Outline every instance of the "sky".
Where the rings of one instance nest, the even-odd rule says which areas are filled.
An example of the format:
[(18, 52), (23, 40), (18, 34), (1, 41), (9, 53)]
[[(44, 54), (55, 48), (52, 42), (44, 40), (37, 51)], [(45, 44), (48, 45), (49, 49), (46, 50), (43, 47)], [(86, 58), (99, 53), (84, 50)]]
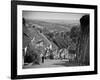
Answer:
[(64, 21), (69, 20), (72, 21), (70, 20), (75, 21), (80, 20), (80, 18), (84, 15), (86, 14), (78, 13), (74, 13), (60, 12), (52, 12), (38, 11), (23, 11), (23, 13), (22, 14), (25, 19), (36, 20), (47, 20), (48, 21), (52, 20), (55, 21), (53, 20), (62, 21), (60, 20)]

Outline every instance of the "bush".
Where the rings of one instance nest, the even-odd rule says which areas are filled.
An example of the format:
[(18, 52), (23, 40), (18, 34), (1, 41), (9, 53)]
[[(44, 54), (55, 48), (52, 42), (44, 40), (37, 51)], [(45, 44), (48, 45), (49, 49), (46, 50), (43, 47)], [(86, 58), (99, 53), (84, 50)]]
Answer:
[(25, 56), (25, 60), (24, 61), (28, 63), (32, 63), (30, 62), (35, 63), (39, 63), (40, 61), (40, 52), (39, 51), (34, 49), (32, 50), (29, 48), (28, 48)]

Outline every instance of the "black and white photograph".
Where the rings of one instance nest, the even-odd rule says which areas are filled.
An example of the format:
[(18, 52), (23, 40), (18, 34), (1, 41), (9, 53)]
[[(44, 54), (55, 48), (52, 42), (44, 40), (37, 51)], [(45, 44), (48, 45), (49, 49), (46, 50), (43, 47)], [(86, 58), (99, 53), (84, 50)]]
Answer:
[(89, 43), (90, 37), (89, 33), (90, 23), (89, 25), (90, 19), (90, 15), (88, 14), (82, 13), (78, 13), (56, 12), (52, 12), (34, 11), (24, 11), (22, 12), (23, 32), (23, 38), (22, 40), (23, 44), (23, 49), (22, 47), (23, 53), (23, 69), (34, 68), (42, 68), (57, 67), (61, 67), (80, 66), (89, 66), (90, 62), (90, 55), (89, 51), (90, 51)]

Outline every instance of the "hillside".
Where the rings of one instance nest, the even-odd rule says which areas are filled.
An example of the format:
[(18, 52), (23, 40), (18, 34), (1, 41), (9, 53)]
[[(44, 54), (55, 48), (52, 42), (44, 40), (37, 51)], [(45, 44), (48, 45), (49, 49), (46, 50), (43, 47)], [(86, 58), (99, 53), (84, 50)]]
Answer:
[[(43, 21), (35, 20), (26, 20), (26, 23), (32, 25), (36, 25), (34, 24), (41, 26), (41, 28), (45, 28), (45, 27), (50, 31), (54, 30), (57, 31), (67, 31), (65, 32), (70, 31), (71, 27), (72, 29), (73, 24), (75, 25), (74, 23), (72, 24), (68, 24), (56, 23)], [(75, 24), (77, 25), (79, 25), (79, 24)]]

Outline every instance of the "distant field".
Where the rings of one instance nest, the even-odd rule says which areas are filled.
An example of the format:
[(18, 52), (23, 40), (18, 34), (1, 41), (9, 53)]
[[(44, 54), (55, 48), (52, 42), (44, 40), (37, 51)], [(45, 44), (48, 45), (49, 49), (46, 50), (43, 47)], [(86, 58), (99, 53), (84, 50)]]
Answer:
[[(66, 24), (63, 24), (63, 21), (62, 22), (58, 21), (58, 23), (57, 23), (57, 20), (56, 23), (52, 21), (52, 22), (49, 22), (49, 21), (40, 21), (40, 20), (26, 20), (26, 22), (27, 24), (32, 24), (35, 25), (35, 24), (41, 26), (41, 27), (46, 27), (49, 31), (52, 31), (52, 30), (57, 30), (57, 31), (66, 31), (67, 32), (67, 31), (70, 31), (70, 30), (73, 26), (79, 26), (79, 23), (72, 23), (72, 24), (68, 24), (68, 22), (66, 21)], [(65, 22), (64, 23), (65, 23)]]

